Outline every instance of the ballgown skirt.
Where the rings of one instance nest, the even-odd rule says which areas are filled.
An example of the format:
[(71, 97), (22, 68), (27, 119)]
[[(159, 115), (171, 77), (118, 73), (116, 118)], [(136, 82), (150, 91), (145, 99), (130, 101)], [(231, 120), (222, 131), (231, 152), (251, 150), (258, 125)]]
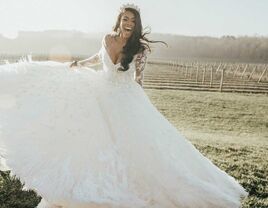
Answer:
[(207, 158), (203, 155), (185, 138), (178, 131), (156, 108), (150, 101), (142, 88), (134, 79), (127, 82), (117, 82), (106, 78), (106, 72), (102, 70), (96, 71), (90, 68), (71, 70), (66, 63), (48, 61), (44, 62), (29, 62), (4, 65), (0, 66), (0, 151), (8, 168), (25, 184), (26, 188), (36, 190), (38, 194), (51, 203), (60, 205), (64, 207), (137, 208), (231, 208), (240, 208), (242, 198), (248, 195), (245, 189), (232, 177), (217, 167)]

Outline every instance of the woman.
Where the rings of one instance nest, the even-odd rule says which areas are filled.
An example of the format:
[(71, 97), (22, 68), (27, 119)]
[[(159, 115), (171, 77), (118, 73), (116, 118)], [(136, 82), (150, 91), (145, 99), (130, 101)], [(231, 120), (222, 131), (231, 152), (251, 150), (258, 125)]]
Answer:
[[(168, 121), (152, 104), (142, 88), (143, 71), (145, 66), (149, 42), (142, 33), (142, 28), (139, 10), (136, 6), (127, 4), (122, 7), (113, 33), (106, 35), (103, 39), (100, 51), (88, 59), (72, 62), (70, 71), (68, 65), (55, 62), (36, 62), (2, 66), (0, 70), (0, 95), (2, 102), (0, 109), (2, 152), (5, 156), (7, 166), (25, 183), (26, 187), (36, 190), (43, 198), (38, 207), (60, 207), (137, 208), (141, 207), (166, 208), (236, 208), (240, 206), (240, 198), (248, 195), (244, 188), (233, 178), (213, 164), (209, 159), (205, 157), (187, 140)], [(99, 62), (103, 63), (103, 70), (95, 71), (90, 67)]]

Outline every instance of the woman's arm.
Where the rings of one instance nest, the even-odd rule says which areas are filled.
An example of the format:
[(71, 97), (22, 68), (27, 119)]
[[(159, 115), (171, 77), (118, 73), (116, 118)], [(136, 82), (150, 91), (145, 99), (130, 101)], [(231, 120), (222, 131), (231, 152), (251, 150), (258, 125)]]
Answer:
[(136, 69), (135, 74), (135, 81), (142, 86), (143, 86), (143, 81), (144, 75), (143, 71), (144, 71), (147, 60), (147, 52), (145, 51), (141, 52), (143, 53), (138, 54), (136, 60), (135, 65)]
[(101, 60), (100, 55), (101, 54), (97, 53), (88, 58), (83, 60), (77, 61), (72, 62), (70, 66), (71, 67), (72, 67), (79, 66), (77, 67), (84, 66), (89, 67), (94, 66), (101, 63)]

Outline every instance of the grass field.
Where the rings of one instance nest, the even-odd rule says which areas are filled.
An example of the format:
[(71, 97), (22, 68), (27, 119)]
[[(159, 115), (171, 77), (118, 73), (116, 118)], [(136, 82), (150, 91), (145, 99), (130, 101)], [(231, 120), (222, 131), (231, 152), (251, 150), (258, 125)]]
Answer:
[(243, 207), (264, 207), (268, 207), (268, 95), (211, 92), (184, 91), (178, 90), (153, 90), (149, 89), (145, 91), (154, 104), (166, 117), (172, 123), (197, 147), (197, 149), (210, 159), (217, 165), (231, 175), (236, 178), (249, 193), (249, 197), (243, 201)]
[[(153, 103), (166, 118), (177, 127), (179, 131), (189, 139), (201, 152), (229, 174), (235, 177), (250, 194), (249, 198), (243, 201), (243, 207), (257, 207), (261, 208), (268, 207), (268, 113), (268, 96), (264, 94), (244, 94), (230, 93), (208, 92), (173, 90), (162, 90), (146, 89), (145, 91)], [(8, 176), (8, 172), (1, 172), (0, 183), (0, 208), (34, 208), (40, 199), (32, 192), (21, 191), (22, 187), (18, 180), (12, 179)]]

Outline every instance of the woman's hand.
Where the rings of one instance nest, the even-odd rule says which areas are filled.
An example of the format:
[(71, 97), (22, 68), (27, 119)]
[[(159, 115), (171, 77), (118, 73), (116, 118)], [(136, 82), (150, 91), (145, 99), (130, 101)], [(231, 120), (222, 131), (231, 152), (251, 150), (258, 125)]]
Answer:
[(75, 61), (73, 61), (70, 65), (69, 67), (71, 68), (75, 67), (79, 67), (80, 65), (77, 60)]

